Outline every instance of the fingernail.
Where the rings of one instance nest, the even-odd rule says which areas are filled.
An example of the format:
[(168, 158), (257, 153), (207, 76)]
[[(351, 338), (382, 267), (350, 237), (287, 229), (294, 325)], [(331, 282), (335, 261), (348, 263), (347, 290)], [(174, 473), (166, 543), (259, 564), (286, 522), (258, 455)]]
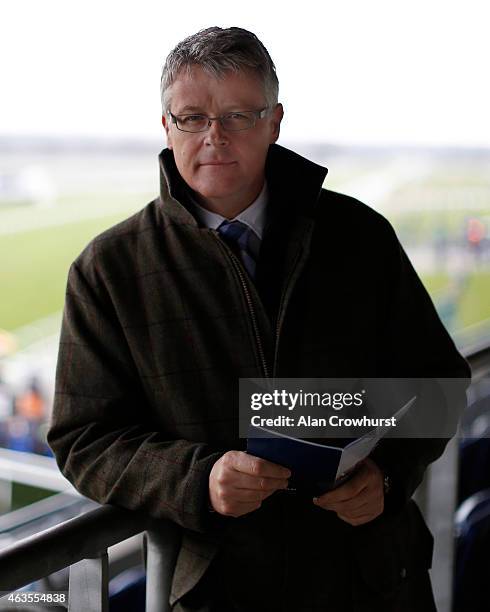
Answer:
[(313, 499), (313, 503), (317, 504), (319, 500), (319, 499), (318, 497), (314, 497)]

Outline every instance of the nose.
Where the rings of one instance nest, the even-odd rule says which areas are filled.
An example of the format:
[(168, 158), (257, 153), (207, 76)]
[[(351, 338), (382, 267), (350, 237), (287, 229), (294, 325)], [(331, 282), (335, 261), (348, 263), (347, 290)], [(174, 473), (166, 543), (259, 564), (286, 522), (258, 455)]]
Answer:
[(223, 128), (219, 120), (216, 119), (211, 121), (211, 125), (205, 133), (205, 142), (207, 145), (222, 146), (228, 144), (228, 139), (227, 132)]

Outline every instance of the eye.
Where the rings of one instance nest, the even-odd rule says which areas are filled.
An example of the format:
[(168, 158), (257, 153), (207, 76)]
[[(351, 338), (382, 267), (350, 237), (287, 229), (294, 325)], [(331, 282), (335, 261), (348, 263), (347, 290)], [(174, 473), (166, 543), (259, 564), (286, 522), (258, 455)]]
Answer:
[(245, 114), (237, 112), (233, 113), (229, 113), (225, 115), (226, 120), (227, 119), (236, 120), (242, 120), (247, 118), (247, 116)]
[(197, 122), (205, 120), (205, 116), (195, 114), (197, 115), (188, 115), (182, 116), (181, 115), (180, 120), (184, 125), (188, 125)]

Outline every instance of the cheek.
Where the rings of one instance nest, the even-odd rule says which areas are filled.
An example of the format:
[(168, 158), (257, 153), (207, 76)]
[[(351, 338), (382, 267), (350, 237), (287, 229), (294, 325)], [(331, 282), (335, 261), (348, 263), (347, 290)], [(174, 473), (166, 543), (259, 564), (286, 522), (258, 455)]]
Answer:
[(248, 142), (242, 151), (242, 165), (247, 169), (251, 171), (264, 167), (266, 157), (269, 145), (258, 139), (254, 142)]
[(174, 156), (179, 173), (187, 183), (193, 186), (198, 178), (198, 174), (195, 165), (195, 160), (197, 156), (197, 148), (189, 143), (186, 143), (183, 147), (174, 148)]
[(192, 139), (187, 139), (182, 144), (181, 142), (179, 148), (182, 159), (185, 159), (187, 163), (194, 159), (198, 156), (202, 146), (200, 142), (197, 138)]

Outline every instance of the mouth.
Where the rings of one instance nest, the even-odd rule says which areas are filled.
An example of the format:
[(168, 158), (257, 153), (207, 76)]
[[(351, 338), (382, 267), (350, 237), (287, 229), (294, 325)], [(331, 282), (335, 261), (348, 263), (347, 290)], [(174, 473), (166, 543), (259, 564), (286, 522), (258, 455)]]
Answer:
[(211, 162), (206, 162), (199, 164), (202, 166), (228, 166), (232, 165), (236, 163), (235, 161), (228, 162), (222, 161), (209, 161)]

